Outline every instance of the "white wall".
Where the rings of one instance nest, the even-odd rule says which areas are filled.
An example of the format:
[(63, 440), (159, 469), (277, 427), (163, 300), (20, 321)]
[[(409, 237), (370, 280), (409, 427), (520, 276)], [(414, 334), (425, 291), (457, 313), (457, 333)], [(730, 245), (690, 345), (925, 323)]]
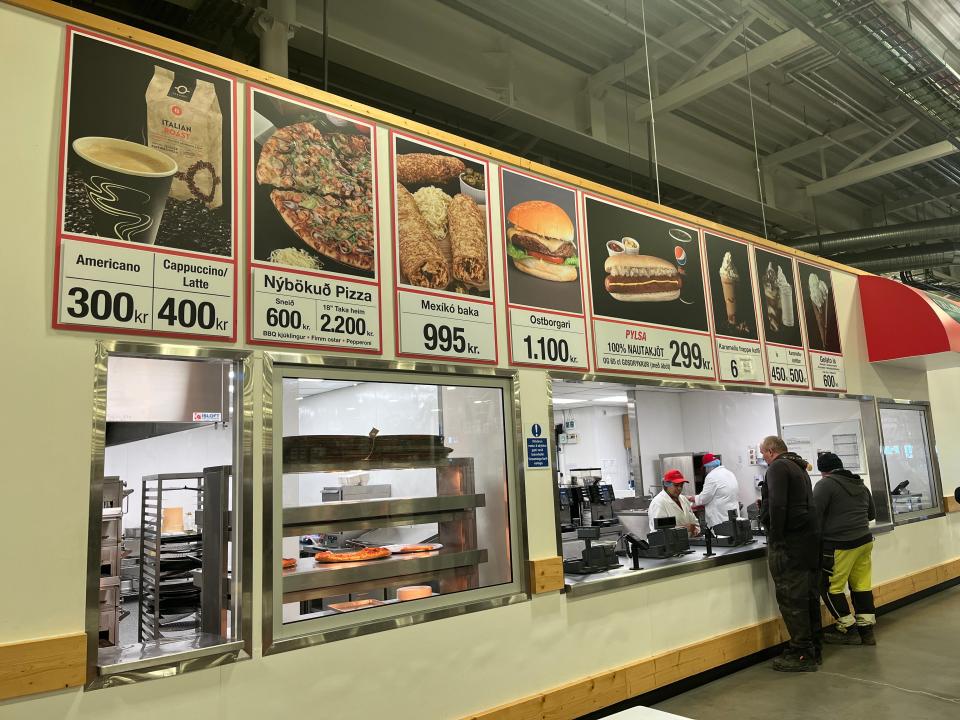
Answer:
[(639, 441), (639, 449), (643, 494), (651, 495), (651, 486), (659, 485), (662, 480), (655, 471), (660, 454), (683, 450), (683, 421), (680, 409), (680, 393), (674, 393), (639, 390), (635, 394)]
[[(106, 449), (104, 460), (104, 476), (118, 476), (134, 491), (127, 500), (128, 511), (123, 518), (123, 528), (140, 527), (142, 500), (142, 478), (146, 475), (169, 473), (201, 472), (206, 467), (232, 464), (232, 445), (233, 429), (220, 424), (216, 426), (209, 426), (113, 446)], [(164, 507), (183, 506), (184, 513), (196, 511), (196, 493), (182, 491), (164, 497)]]
[(634, 497), (634, 489), (630, 487), (630, 451), (625, 447), (623, 437), (623, 418), (626, 413), (626, 406), (614, 406), (593, 405), (586, 407), (563, 410), (561, 406), (555, 406), (554, 417), (556, 423), (571, 419), (577, 424), (573, 431), (579, 435), (579, 441), (575, 443), (565, 443), (560, 446), (560, 471), (564, 473), (564, 480), (570, 481), (570, 468), (600, 467), (603, 483), (612, 484), (616, 498)]

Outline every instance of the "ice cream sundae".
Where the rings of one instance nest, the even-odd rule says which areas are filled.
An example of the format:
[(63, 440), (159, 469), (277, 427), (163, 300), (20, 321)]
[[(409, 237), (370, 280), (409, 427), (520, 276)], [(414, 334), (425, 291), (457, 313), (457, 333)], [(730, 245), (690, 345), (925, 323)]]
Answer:
[(827, 308), (830, 289), (829, 285), (821, 280), (816, 274), (810, 273), (808, 280), (808, 290), (821, 340), (824, 347), (827, 345), (828, 321)]
[(766, 320), (769, 331), (774, 332), (779, 331), (781, 323), (781, 307), (780, 288), (777, 282), (778, 277), (771, 261), (764, 274), (763, 287), (763, 291), (765, 300)]
[(777, 283), (779, 289), (781, 305), (781, 319), (784, 327), (793, 327), (796, 321), (795, 314), (793, 289), (791, 285), (784, 274), (782, 266), (778, 266)]
[(722, 263), (719, 271), (725, 304), (727, 320), (731, 325), (735, 325), (737, 321), (736, 315), (737, 311), (737, 285), (739, 278), (739, 274), (733, 262), (732, 253), (726, 252), (723, 257)]

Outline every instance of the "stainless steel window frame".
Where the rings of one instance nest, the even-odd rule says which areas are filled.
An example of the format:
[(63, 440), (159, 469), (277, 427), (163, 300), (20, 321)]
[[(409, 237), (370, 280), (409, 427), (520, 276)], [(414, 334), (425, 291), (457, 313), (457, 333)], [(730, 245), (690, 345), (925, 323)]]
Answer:
[[(263, 474), (262, 615), (262, 652), (263, 656), (526, 601), (530, 598), (524, 481), (518, 371), (493, 368), (453, 366), (422, 362), (392, 361), (286, 353), (265, 352), (263, 356), (263, 433), (262, 446)], [(282, 417), (282, 380), (289, 377), (341, 377), (365, 376), (386, 382), (407, 382), (421, 380), (426, 384), (467, 384), (477, 386), (499, 387), (503, 390), (508, 492), (510, 513), (512, 582), (421, 601), (428, 607), (416, 611), (376, 608), (363, 611), (377, 614), (375, 618), (362, 614), (310, 619), (285, 627), (282, 621), (282, 579), (280, 565), (282, 554), (282, 436), (274, 431), (274, 417)]]
[[(253, 437), (253, 387), (252, 356), (250, 352), (208, 347), (98, 340), (95, 351), (90, 489), (90, 502), (88, 512), (88, 547), (85, 627), (87, 638), (87, 674), (86, 691), (167, 677), (251, 658), (253, 654), (252, 599), (253, 582), (252, 569), (253, 547), (252, 527), (253, 483), (252, 441)], [(232, 550), (231, 613), (233, 639), (216, 643), (198, 642), (169, 653), (144, 650), (139, 657), (101, 668), (98, 661), (99, 595), (99, 554), (105, 445), (108, 360), (112, 356), (193, 360), (229, 360), (234, 364), (235, 386), (243, 391), (234, 393), (234, 498), (233, 517), (237, 519)]]
[[(885, 408), (889, 409), (908, 408), (921, 410), (923, 414), (928, 456), (930, 460), (931, 475), (930, 480), (932, 499), (934, 503), (933, 507), (900, 514), (892, 514), (894, 526), (903, 525), (945, 516), (942, 483), (931, 411), (930, 402), (883, 398), (876, 401), (881, 447), (883, 446), (882, 427), (880, 420), (880, 411)], [(886, 458), (881, 449), (881, 453), (884, 467), (888, 496), (890, 492)], [(891, 514), (892, 512), (892, 497), (891, 499)]]
[[(635, 390), (665, 388), (690, 391), (722, 391), (773, 395), (778, 434), (782, 433), (778, 396), (787, 396), (855, 400), (860, 402), (861, 412), (861, 423), (864, 433), (864, 444), (868, 445), (868, 425), (876, 428), (876, 438), (879, 438), (879, 413), (874, 396), (845, 393), (829, 393), (737, 384), (715, 384), (693, 381), (652, 378), (630, 378), (618, 375), (591, 373), (574, 373), (563, 371), (548, 371), (546, 380), (551, 434), (555, 425), (552, 399), (554, 380), (615, 383)], [(637, 489), (643, 487), (642, 466), (638, 440), (639, 432), (636, 403), (628, 394), (628, 413), (632, 444), (633, 469)], [(883, 487), (887, 488), (884, 500), (892, 516), (887, 482), (886, 466), (882, 459), (879, 444), (875, 444), (872, 452), (867, 448), (868, 471), (881, 473)], [(878, 533), (891, 532), (894, 528), (893, 522), (877, 522), (872, 532)], [(562, 557), (562, 542), (558, 525), (557, 532), (557, 553)], [(680, 565), (674, 574), (688, 572), (701, 566), (697, 564), (688, 569)], [(559, 499), (554, 492), (555, 515), (559, 517)], [(553, 473), (554, 486), (558, 483), (557, 469), (554, 462)], [(917, 404), (930, 405), (918, 400)]]

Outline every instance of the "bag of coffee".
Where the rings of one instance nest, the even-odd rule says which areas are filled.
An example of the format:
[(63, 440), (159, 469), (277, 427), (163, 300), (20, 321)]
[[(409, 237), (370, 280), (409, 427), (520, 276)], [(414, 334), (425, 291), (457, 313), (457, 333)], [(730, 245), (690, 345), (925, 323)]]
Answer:
[(170, 192), (171, 197), (178, 200), (198, 199), (211, 209), (222, 206), (222, 115), (213, 83), (195, 78), (177, 78), (172, 70), (154, 65), (154, 73), (146, 91), (148, 145), (170, 156), (179, 165)]

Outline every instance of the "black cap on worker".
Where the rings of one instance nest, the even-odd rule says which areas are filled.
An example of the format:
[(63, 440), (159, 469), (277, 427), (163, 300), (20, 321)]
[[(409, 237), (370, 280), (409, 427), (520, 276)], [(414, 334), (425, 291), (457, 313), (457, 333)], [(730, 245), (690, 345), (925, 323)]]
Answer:
[(823, 452), (818, 454), (817, 463), (818, 470), (822, 473), (828, 473), (843, 468), (843, 464), (840, 458), (835, 453), (829, 452)]

